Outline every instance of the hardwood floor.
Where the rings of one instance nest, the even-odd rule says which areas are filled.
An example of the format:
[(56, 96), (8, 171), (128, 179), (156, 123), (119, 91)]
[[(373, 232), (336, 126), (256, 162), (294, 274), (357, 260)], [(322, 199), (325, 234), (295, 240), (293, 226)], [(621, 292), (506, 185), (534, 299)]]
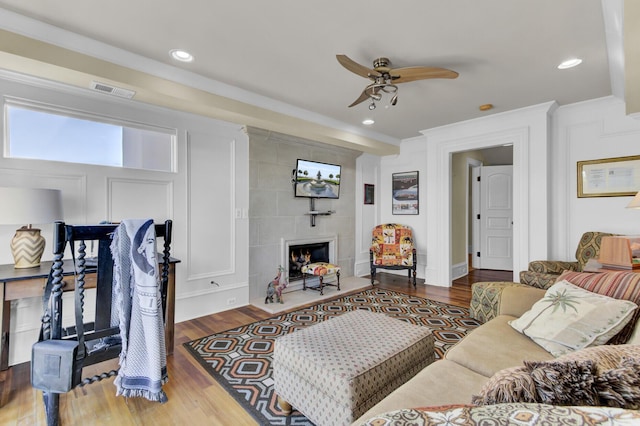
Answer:
[[(174, 355), (168, 358), (169, 381), (164, 387), (170, 401), (164, 404), (152, 403), (140, 398), (127, 399), (116, 396), (112, 378), (81, 388), (60, 396), (61, 425), (87, 424), (96, 425), (181, 425), (185, 424), (234, 425), (255, 425), (256, 423), (232, 397), (187, 353), (182, 344), (191, 340), (270, 317), (272, 315), (250, 305), (239, 308), (176, 324)], [(29, 363), (22, 363), (0, 373), (0, 425), (46, 425), (41, 395), (30, 386)], [(471, 283), (481, 281), (511, 281), (512, 275), (511, 271), (472, 270), (468, 276), (455, 280), (450, 288), (425, 285), (420, 280), (416, 290), (408, 283), (406, 277), (379, 272), (380, 283), (379, 287), (403, 292), (459, 306), (469, 307)], [(114, 367), (114, 360), (95, 367), (95, 374)]]

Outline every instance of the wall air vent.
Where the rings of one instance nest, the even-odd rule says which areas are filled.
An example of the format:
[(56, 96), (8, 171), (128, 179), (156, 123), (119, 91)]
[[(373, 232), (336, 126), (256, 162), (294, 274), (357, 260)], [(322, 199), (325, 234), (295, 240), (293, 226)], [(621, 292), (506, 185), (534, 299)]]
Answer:
[(136, 92), (131, 90), (117, 87), (108, 84), (92, 81), (91, 84), (91, 89), (104, 93), (124, 98), (130, 99), (134, 96)]

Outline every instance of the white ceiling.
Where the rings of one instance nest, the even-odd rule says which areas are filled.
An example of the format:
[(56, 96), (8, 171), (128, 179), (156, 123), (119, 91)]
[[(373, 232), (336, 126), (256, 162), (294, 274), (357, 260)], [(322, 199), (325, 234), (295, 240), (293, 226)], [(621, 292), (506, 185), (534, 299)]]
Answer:
[[(208, 0), (114, 0), (106, 1), (84, 0), (0, 0), (4, 12), (20, 14), (164, 64), (177, 76), (186, 71), (223, 83), (219, 94), (269, 109), (276, 108), (333, 127), (341, 127), (387, 143), (419, 135), (420, 130), (554, 100), (562, 105), (610, 95), (612, 91), (601, 0), (407, 0), (395, 3), (378, 0), (323, 1), (257, 0), (214, 1)], [(392, 108), (383, 100), (375, 111), (370, 111), (366, 102), (351, 108), (346, 107), (358, 97), (369, 80), (351, 73), (338, 64), (335, 54), (344, 54), (367, 67), (378, 56), (390, 57), (394, 67), (425, 65), (449, 68), (460, 73), (456, 80), (426, 80), (400, 84), (398, 105)], [(60, 45), (64, 42), (47, 40), (47, 31), (25, 24), (13, 29), (5, 18), (1, 28)], [(174, 48), (188, 49), (196, 58), (192, 64), (175, 64), (167, 53)], [(570, 70), (557, 70), (556, 65), (570, 57), (583, 58), (583, 64)], [(114, 62), (105, 51), (87, 43), (82, 53)], [(477, 107), (488, 102), (494, 105), (493, 111), (481, 112)], [(360, 123), (367, 116), (377, 121), (367, 129)], [(141, 68), (143, 62), (129, 59), (128, 66)], [(144, 72), (153, 74), (149, 61)], [(226, 85), (244, 89), (237, 92)]]

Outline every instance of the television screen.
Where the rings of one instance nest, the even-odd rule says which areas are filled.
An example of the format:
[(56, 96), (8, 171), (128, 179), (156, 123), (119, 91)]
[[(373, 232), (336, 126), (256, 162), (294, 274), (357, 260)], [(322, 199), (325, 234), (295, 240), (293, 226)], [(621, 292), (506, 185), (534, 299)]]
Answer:
[(323, 198), (330, 198), (335, 199), (339, 198), (341, 166), (337, 165), (298, 159), (295, 174), (295, 197)]

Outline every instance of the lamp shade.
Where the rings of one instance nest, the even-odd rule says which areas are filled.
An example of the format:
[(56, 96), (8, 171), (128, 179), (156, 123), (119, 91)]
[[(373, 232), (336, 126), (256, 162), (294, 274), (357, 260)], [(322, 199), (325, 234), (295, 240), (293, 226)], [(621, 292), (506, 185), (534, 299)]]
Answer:
[(640, 191), (639, 191), (632, 200), (627, 206), (626, 208), (640, 209)]
[(63, 219), (62, 198), (60, 190), (50, 189), (19, 188), (13, 187), (0, 187), (0, 197), (3, 207), (0, 211), (0, 224), (7, 225), (42, 224), (50, 223)]

